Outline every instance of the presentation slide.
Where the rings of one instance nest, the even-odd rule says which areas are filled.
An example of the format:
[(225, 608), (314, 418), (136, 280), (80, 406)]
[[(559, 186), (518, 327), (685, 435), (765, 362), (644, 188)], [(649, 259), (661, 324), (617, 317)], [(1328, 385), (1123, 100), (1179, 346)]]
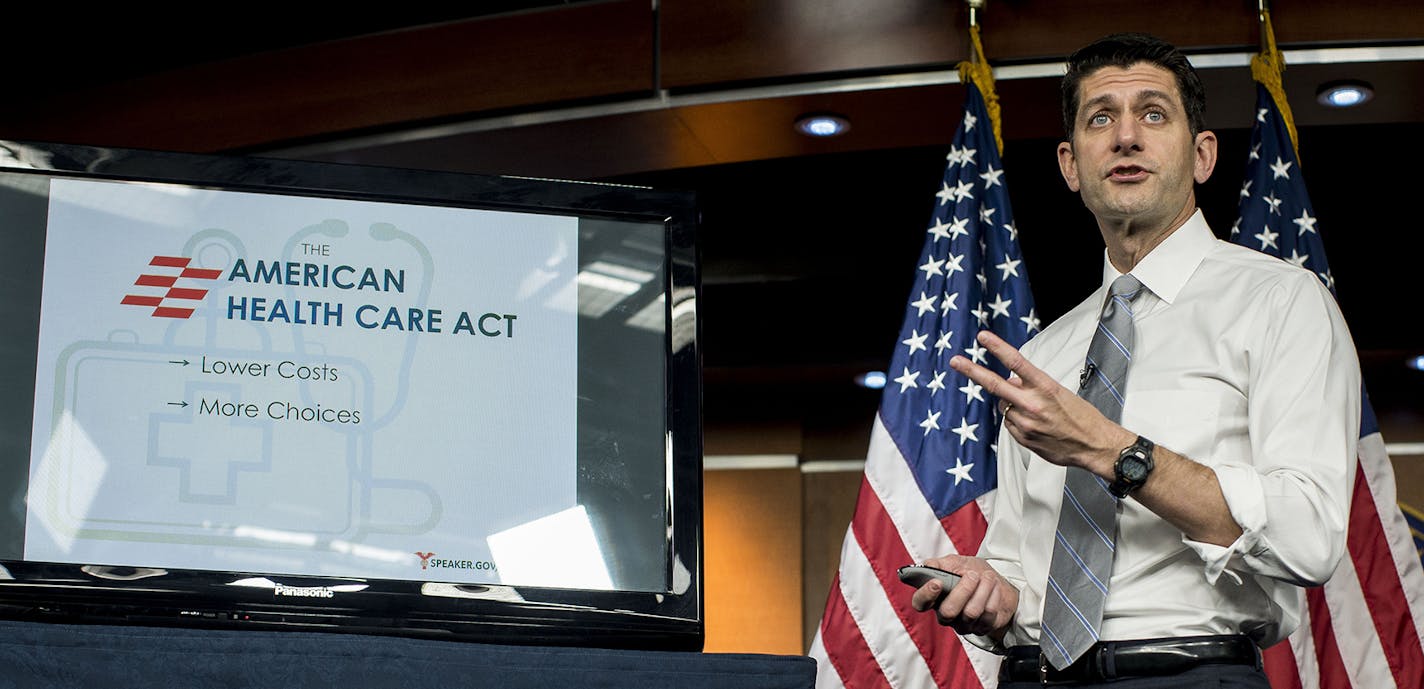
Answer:
[(169, 185), (54, 179), (49, 186), (24, 554), (30, 561), (475, 583), (503, 583), (500, 556), (508, 569), (561, 565), (558, 539), (506, 548), (507, 536), (577, 514), (578, 219), (572, 217), (212, 190)]

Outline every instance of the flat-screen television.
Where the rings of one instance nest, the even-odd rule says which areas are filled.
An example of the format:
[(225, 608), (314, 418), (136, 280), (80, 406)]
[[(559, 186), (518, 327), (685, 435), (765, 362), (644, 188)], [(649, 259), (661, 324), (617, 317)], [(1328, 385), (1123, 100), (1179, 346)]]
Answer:
[(0, 141), (0, 536), (0, 616), (22, 620), (338, 631), (512, 643), (693, 650), (702, 644), (700, 377), (697, 316), (696, 203), (693, 194), (624, 186), (262, 159)]

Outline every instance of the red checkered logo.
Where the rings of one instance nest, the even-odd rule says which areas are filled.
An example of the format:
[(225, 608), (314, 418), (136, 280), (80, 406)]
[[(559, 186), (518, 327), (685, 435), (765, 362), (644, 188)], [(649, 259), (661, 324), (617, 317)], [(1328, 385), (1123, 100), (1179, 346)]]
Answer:
[(189, 268), (190, 258), (183, 257), (155, 256), (148, 264), (153, 267), (179, 270), (178, 274), (141, 274), (134, 284), (140, 287), (167, 288), (161, 296), (127, 294), (120, 303), (128, 305), (153, 307), (152, 317), (187, 319), (193, 314), (195, 308), (183, 306), (164, 306), (165, 300), (175, 300), (179, 303), (201, 300), (206, 297), (208, 290), (175, 286), (179, 279), (214, 280), (220, 277), (222, 270), (212, 269)]

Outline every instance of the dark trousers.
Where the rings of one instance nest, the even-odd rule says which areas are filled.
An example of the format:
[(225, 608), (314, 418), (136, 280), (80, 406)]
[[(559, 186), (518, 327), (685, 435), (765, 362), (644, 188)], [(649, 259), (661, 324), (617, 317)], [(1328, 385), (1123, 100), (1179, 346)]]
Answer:
[[(1203, 665), (1175, 676), (1128, 678), (1118, 679), (1101, 683), (1049, 685), (1054, 686), (1087, 688), (1098, 687), (1111, 689), (1270, 689), (1263, 670), (1246, 665)], [(999, 689), (1037, 689), (1043, 686), (1036, 682), (1008, 682), (999, 684)]]

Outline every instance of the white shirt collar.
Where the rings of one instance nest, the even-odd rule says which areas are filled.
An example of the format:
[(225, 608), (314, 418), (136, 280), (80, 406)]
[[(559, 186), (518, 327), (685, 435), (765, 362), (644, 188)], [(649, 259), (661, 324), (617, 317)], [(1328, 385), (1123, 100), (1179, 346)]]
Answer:
[[(1140, 260), (1130, 273), (1159, 298), (1169, 304), (1173, 302), (1189, 278), (1217, 240), (1206, 222), (1201, 210), (1197, 209), (1189, 219)], [(1107, 258), (1105, 253), (1103, 275), (1104, 289), (1121, 275)]]

